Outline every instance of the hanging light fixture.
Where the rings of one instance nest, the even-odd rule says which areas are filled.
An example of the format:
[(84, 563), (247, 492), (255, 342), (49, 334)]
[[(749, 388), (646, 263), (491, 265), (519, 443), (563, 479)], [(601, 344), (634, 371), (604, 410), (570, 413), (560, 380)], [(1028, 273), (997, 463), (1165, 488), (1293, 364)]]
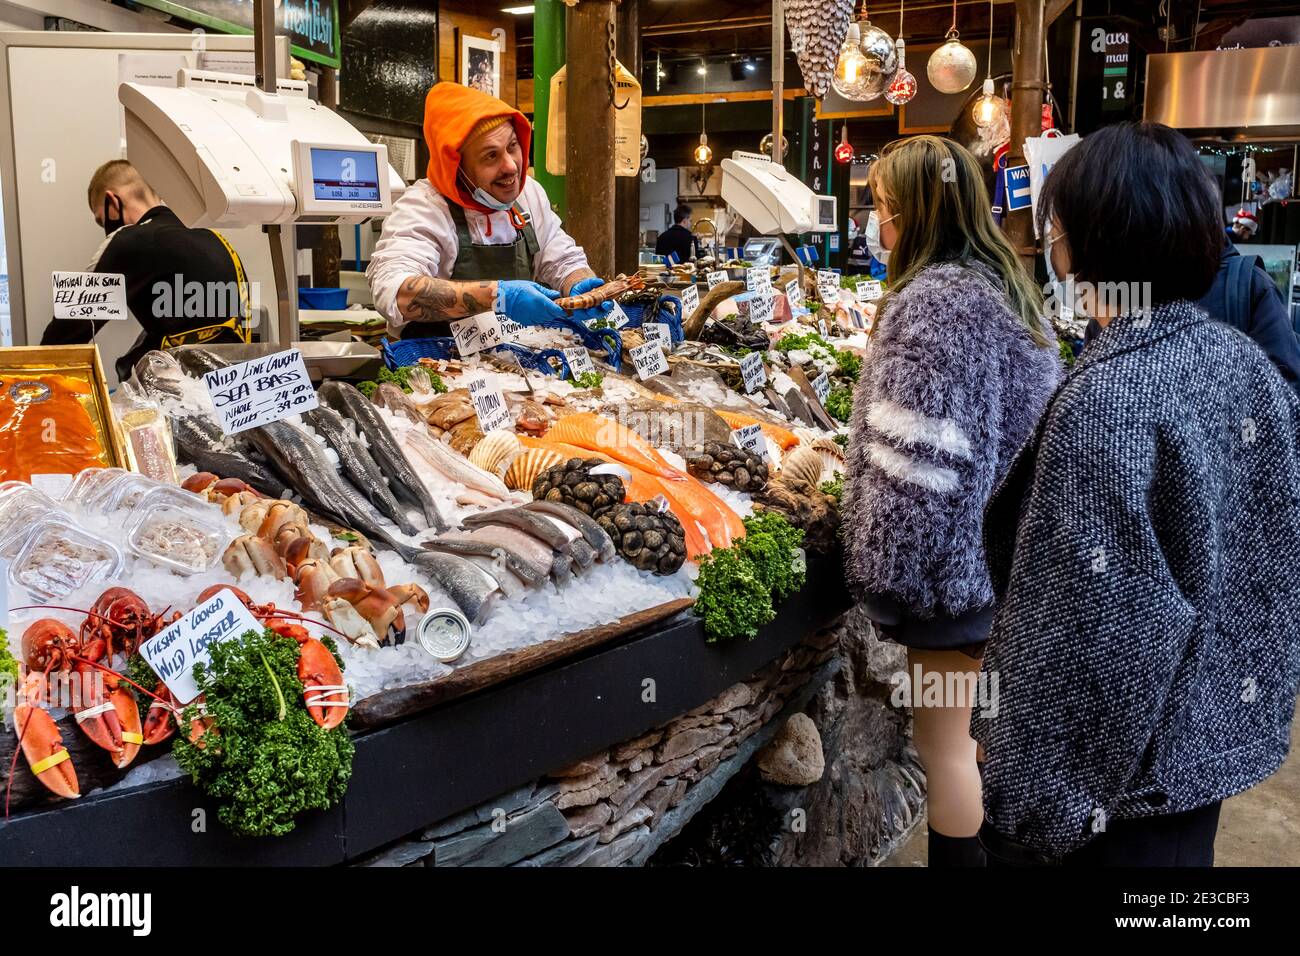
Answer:
[(834, 149), (833, 154), (836, 161), (842, 164), (847, 164), (851, 162), (854, 156), (854, 150), (848, 139), (847, 121), (842, 127), (841, 139)]
[[(706, 166), (710, 164), (712, 157), (712, 151), (708, 144), (708, 139), (706, 129), (706, 103), (701, 101), (702, 121), (702, 130), (700, 135), (699, 144), (694, 151), (694, 160), (701, 166)], [(706, 92), (705, 87), (706, 68), (702, 59), (699, 72), (702, 78), (701, 84), (702, 88), (702, 94)]]
[(989, 15), (990, 19), (989, 30), (989, 41), (987, 59), (987, 75), (983, 83), (982, 94), (976, 101), (972, 109), (973, 119), (977, 127), (984, 129), (992, 126), (999, 122), (1006, 113), (1007, 102), (995, 93), (994, 81), (991, 72), (992, 39), (993, 35), (993, 4), (990, 0)]
[(850, 100), (863, 101), (869, 99), (866, 83), (866, 60), (861, 51), (861, 35), (858, 23), (851, 23), (841, 47), (831, 82), (832, 88), (840, 95)]
[[(759, 146), (759, 152), (764, 155), (770, 157), (772, 154), (772, 148), (774, 139), (773, 134), (769, 131), (761, 140)], [(782, 139), (782, 156), (789, 156), (789, 143), (787, 138), (783, 134)]]
[(897, 68), (897, 58), (892, 39), (884, 32), (870, 22), (867, 6), (864, 0), (861, 13), (861, 21), (850, 24), (841, 48), (835, 71), (832, 77), (832, 87), (843, 97), (857, 101), (868, 101), (880, 97)]
[(952, 25), (946, 35), (945, 43), (933, 52), (927, 64), (927, 75), (932, 85), (941, 93), (958, 93), (968, 88), (974, 80), (977, 70), (977, 61), (972, 51), (961, 43), (956, 26), (957, 4), (954, 0)]
[(898, 106), (906, 104), (917, 94), (917, 78), (905, 68), (905, 44), (903, 38), (903, 4), (900, 0), (899, 13), (899, 25), (898, 36), (895, 42), (898, 60), (898, 65), (893, 78), (884, 92), (884, 98), (893, 105)]

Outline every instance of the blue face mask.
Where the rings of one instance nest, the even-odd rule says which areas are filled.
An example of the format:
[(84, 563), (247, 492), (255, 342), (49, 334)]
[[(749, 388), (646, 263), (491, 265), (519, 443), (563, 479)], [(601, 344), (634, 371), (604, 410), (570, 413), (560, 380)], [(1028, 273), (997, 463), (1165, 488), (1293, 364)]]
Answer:
[[(506, 203), (502, 202), (480, 187), (474, 187), (471, 191), (471, 198), (485, 207), (499, 211), (508, 211), (513, 208), (514, 202)], [(472, 185), (462, 170), (460, 175), (463, 182), (467, 187)]]

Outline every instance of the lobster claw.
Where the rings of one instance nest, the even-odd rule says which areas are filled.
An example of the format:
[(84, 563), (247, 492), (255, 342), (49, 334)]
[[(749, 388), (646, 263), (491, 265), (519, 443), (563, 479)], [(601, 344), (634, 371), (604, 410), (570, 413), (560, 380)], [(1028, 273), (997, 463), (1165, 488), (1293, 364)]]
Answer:
[(158, 682), (156, 693), (159, 699), (151, 700), (144, 720), (143, 741), (144, 745), (154, 745), (164, 742), (175, 733), (176, 725), (174, 717), (178, 704), (174, 697), (164, 683)]
[(23, 699), (14, 709), (15, 728), (24, 756), (31, 771), (43, 785), (58, 796), (70, 799), (80, 797), (79, 785), (69, 752), (63, 744), (58, 726), (40, 702), (45, 678), (39, 673), (28, 674), (24, 682)]
[(327, 647), (314, 637), (300, 641), (298, 675), (304, 687), (304, 702), (312, 717), (319, 726), (327, 730), (338, 727), (346, 717), (349, 707), (349, 694), (337, 662)]
[[(115, 766), (122, 769), (130, 765), (144, 742), (139, 711), (134, 696), (122, 686), (116, 677), (106, 676), (101, 684), (92, 668), (84, 664), (77, 667), (86, 706), (75, 714), (78, 725), (95, 744), (112, 753)], [(103, 687), (110, 687), (106, 695), (103, 691)]]

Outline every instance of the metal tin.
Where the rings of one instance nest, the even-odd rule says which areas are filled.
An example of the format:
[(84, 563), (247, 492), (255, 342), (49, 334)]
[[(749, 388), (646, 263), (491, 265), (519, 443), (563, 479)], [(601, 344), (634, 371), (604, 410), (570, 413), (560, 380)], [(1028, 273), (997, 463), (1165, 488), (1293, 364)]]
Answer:
[(440, 662), (451, 663), (463, 655), (470, 645), (471, 628), (468, 619), (459, 610), (451, 608), (437, 608), (428, 612), (418, 624), (416, 632), (417, 641), (423, 649)]

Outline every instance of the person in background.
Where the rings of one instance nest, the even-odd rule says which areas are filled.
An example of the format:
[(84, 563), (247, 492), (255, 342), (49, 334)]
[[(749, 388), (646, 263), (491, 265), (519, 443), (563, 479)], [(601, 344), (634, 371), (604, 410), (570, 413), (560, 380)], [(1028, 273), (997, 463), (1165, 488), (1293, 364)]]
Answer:
[[(908, 646), (908, 673), (945, 688), (972, 688), (992, 617), (992, 590), (980, 543), (983, 506), (1034, 425), (1061, 373), (1056, 345), (1043, 311), (1040, 292), (991, 216), (989, 197), (977, 161), (955, 141), (920, 135), (887, 146), (871, 172), (882, 246), (888, 253), (888, 288), (854, 394), (845, 486), (846, 577), (881, 636)], [(984, 865), (977, 835), (983, 815), (975, 744), (968, 731), (973, 700), (964, 692), (935, 706), (920, 704), (922, 684), (913, 682), (913, 736), (927, 775), (930, 866)]]
[[(846, 273), (852, 275), (869, 275), (872, 279), (886, 280), (889, 251), (881, 245), (879, 219), (877, 211), (872, 209), (866, 218), (865, 225), (860, 225), (860, 230), (852, 239), (850, 243)], [(857, 222), (859, 216), (852, 220)]]
[(691, 231), (691, 210), (686, 204), (679, 204), (674, 211), (674, 224), (659, 235), (656, 241), (655, 251), (657, 255), (676, 255), (678, 263), (690, 261), (697, 257), (698, 243)]
[[(1209, 291), (1195, 303), (1213, 318), (1245, 333), (1260, 346), (1293, 390), (1300, 394), (1300, 343), (1293, 328), (1285, 301), (1272, 277), (1265, 271), (1256, 256), (1243, 256), (1230, 239), (1225, 239), (1221, 252), (1218, 270)], [(1251, 236), (1257, 226), (1254, 216), (1240, 209), (1232, 226), (1226, 230), (1227, 235)], [(1101, 327), (1094, 318), (1085, 327), (1085, 349), (1097, 337)]]
[(430, 89), (425, 100), (424, 133), (430, 153), (427, 177), (407, 188), (386, 220), (366, 273), (378, 312), (384, 315), (393, 337), (410, 338), (450, 335), (450, 320), (492, 311), (525, 325), (597, 319), (612, 311), (612, 303), (568, 314), (553, 301), (562, 295), (580, 295), (604, 284), (590, 269), (584, 252), (564, 230), (542, 186), (526, 174), (532, 129), (524, 115), (490, 94), (450, 82), (439, 82)]
[[(250, 342), (248, 282), (241, 259), (227, 240), (214, 229), (186, 227), (128, 161), (119, 159), (103, 163), (92, 176), (87, 192), (90, 211), (107, 236), (84, 271), (124, 275), (128, 309), (144, 330), (128, 352), (114, 361), (119, 380), (127, 379), (135, 363), (146, 351), (184, 345)], [(43, 334), (41, 345), (89, 343), (102, 327), (105, 321), (53, 320)]]
[(1259, 227), (1257, 215), (1241, 207), (1234, 216), (1233, 220), (1226, 229), (1230, 241), (1247, 242), (1253, 238)]
[[(1075, 277), (1082, 311), (1097, 320), (1101, 332), (1076, 363), (984, 515), (984, 545), (999, 601), (983, 667), (999, 677), (999, 710), (971, 721), (985, 752), (983, 841), (991, 864), (1211, 866), (1220, 802), (1270, 776), (1286, 758), (1300, 675), (1300, 587), (1300, 402), (1258, 346), (1199, 307), (1220, 269), (1222, 211), (1192, 144), (1164, 125), (1124, 123), (1096, 131), (1066, 153), (1050, 172), (1040, 197), (1039, 224), (1051, 272)], [(1124, 309), (1112, 284), (1150, 288), (1139, 308)]]

